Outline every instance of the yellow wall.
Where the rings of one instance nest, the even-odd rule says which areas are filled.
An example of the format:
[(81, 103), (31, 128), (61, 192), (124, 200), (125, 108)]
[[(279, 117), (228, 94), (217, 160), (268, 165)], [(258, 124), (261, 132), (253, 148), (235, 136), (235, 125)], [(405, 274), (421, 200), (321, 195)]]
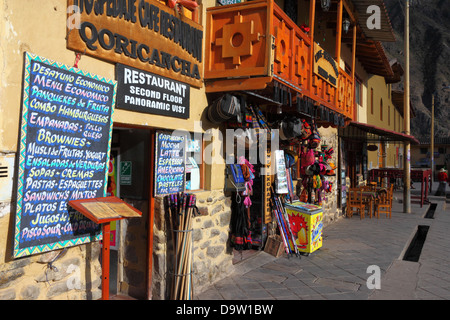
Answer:
[[(66, 49), (66, 0), (48, 0), (44, 1), (32, 0), (28, 1), (20, 0), (0, 0), (0, 5), (4, 9), (2, 18), (0, 22), (0, 34), (2, 41), (2, 49), (0, 53), (0, 62), (3, 67), (0, 73), (1, 98), (0, 105), (0, 153), (7, 153), (16, 152), (17, 148), (20, 117), (23, 74), (24, 52), (28, 52), (69, 65), (74, 65), (75, 55), (73, 51)], [(210, 129), (209, 123), (202, 118), (203, 109), (208, 105), (204, 88), (197, 89), (191, 86), (190, 99), (190, 117), (189, 121), (181, 119), (156, 115), (131, 112), (126, 110), (116, 109), (113, 116), (114, 123), (140, 125), (138, 126), (172, 129), (182, 128), (189, 131), (200, 130), (204, 131)], [(87, 56), (83, 56), (78, 64), (80, 69), (111, 79), (115, 79), (115, 65)], [(217, 178), (208, 187), (214, 189), (223, 187), (223, 179)], [(215, 5), (213, 0), (207, 0), (202, 3), (204, 8)], [(214, 139), (214, 148), (220, 145), (219, 139)], [(204, 24), (207, 16), (203, 13), (201, 17)], [(194, 121), (203, 120), (202, 124), (195, 125)], [(218, 136), (217, 129), (212, 129), (213, 133)]]
[[(367, 93), (366, 97), (367, 123), (384, 129), (400, 132), (403, 130), (403, 118), (392, 102), (391, 87), (385, 80), (384, 77), (374, 75), (370, 75), (367, 80)], [(393, 143), (391, 142), (384, 145), (386, 155), (382, 158), (381, 153), (382, 148), (381, 143), (376, 144), (379, 146), (378, 151), (368, 151), (368, 167), (370, 170), (370, 163), (372, 163), (372, 168), (385, 167), (395, 167), (400, 168), (402, 165), (399, 157), (397, 157), (397, 147), (399, 150), (399, 155), (403, 149), (401, 143)], [(373, 91), (373, 109), (372, 106), (372, 89)]]

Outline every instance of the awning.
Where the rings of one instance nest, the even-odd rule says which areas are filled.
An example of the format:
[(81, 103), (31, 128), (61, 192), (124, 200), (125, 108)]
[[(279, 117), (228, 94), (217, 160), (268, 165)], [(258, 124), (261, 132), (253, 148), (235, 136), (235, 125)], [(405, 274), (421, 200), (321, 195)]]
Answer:
[[(392, 26), (383, 0), (353, 0), (352, 2), (357, 13), (358, 20), (359, 24), (362, 28), (364, 33), (368, 39), (385, 42), (395, 42), (395, 38)], [(374, 5), (380, 9), (380, 24), (379, 28), (369, 28), (368, 21), (372, 21), (371, 18), (375, 11), (368, 10), (369, 6)]]
[(419, 144), (419, 141), (413, 136), (386, 129), (372, 125), (353, 121), (345, 128), (340, 131), (340, 135), (341, 137), (363, 142), (403, 142), (408, 141), (413, 144)]

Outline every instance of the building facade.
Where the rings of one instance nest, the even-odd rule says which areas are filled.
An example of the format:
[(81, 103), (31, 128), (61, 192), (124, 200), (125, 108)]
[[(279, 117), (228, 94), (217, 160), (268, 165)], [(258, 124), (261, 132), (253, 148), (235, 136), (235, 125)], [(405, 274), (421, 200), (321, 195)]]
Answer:
[[(110, 277), (110, 293), (127, 295), (139, 299), (169, 299), (175, 272), (173, 234), (167, 214), (166, 195), (182, 192), (196, 195), (196, 209), (192, 227), (192, 275), (195, 291), (233, 272), (236, 247), (233, 223), (236, 201), (243, 192), (230, 186), (228, 166), (241, 160), (240, 155), (255, 168), (249, 215), (254, 223), (252, 249), (260, 250), (277, 228), (270, 205), (271, 186), (279, 187), (280, 181), (290, 183), (279, 194), (291, 201), (300, 198), (323, 207), (323, 224), (329, 224), (342, 217), (342, 189), (346, 173), (357, 166), (344, 161), (344, 153), (350, 150), (341, 140), (341, 131), (353, 122), (372, 123), (401, 132), (401, 122), (385, 79), (395, 75), (377, 41), (394, 41), (383, 2), (379, 0), (381, 32), (367, 28), (367, 8), (349, 0), (329, 1), (247, 1), (224, 5), (219, 1), (205, 0), (200, 3), (185, 1), (180, 4), (154, 0), (104, 1), (70, 0), (28, 1), (2, 0), (0, 39), (3, 49), (1, 79), (0, 159), (4, 174), (0, 179), (0, 299), (101, 299), (101, 236), (92, 224), (92, 234), (54, 239), (44, 229), (58, 233), (57, 223), (61, 217), (82, 217), (68, 210), (70, 200), (114, 195), (143, 213), (140, 218), (123, 219), (112, 225)], [(311, 187), (311, 176), (302, 162), (303, 149), (313, 153), (312, 163), (333, 163), (322, 180), (329, 188)], [(274, 154), (293, 154), (285, 181), (274, 170)], [(252, 144), (244, 138), (243, 148), (237, 137), (256, 132), (258, 142), (262, 132), (270, 132), (269, 138), (257, 146), (258, 156), (252, 160)], [(398, 165), (398, 150), (389, 144), (385, 165)], [(310, 134), (304, 139), (300, 132), (303, 120), (319, 135), (315, 142)], [(229, 97), (239, 111), (221, 109)], [(57, 157), (55, 151), (68, 167), (51, 167)], [(101, 82), (105, 91), (115, 93), (106, 99), (99, 88)], [(60, 212), (43, 208), (48, 201)], [(97, 172), (106, 176), (88, 183)], [(36, 174), (51, 186), (46, 189), (38, 180)], [(70, 110), (69, 106), (85, 108), (89, 112)], [(82, 164), (78, 172), (63, 171)], [(371, 106), (372, 97), (376, 103), (373, 112), (366, 112)], [(181, 147), (176, 143), (181, 135), (186, 143)], [(67, 174), (65, 184), (55, 179)], [(82, 189), (83, 183), (98, 186)], [(96, 163), (99, 170), (85, 167)], [(50, 202), (48, 192), (57, 197)], [(344, 172), (343, 178), (334, 172)]]

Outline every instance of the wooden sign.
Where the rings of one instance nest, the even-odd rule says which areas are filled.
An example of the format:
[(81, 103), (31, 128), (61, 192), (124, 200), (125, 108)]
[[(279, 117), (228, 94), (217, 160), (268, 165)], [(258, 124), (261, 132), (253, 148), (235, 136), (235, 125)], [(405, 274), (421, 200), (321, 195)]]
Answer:
[(186, 155), (186, 137), (182, 135), (171, 135), (170, 133), (158, 132), (156, 134), (155, 152), (156, 156), (155, 163), (155, 196), (180, 192), (184, 192), (185, 188)]
[(73, 200), (69, 201), (69, 205), (97, 224), (101, 224), (105, 222), (109, 222), (124, 218), (130, 218), (141, 217), (142, 213), (122, 200), (114, 196), (110, 196), (108, 197), (103, 197), (91, 199), (87, 199)]
[(67, 206), (68, 200), (105, 196), (112, 127), (112, 115), (115, 102), (116, 82), (34, 55), (26, 53), (25, 63), (21, 130), (14, 246), (14, 257), (19, 257), (89, 242), (100, 239), (100, 227), (76, 212), (69, 212)]
[(314, 73), (322, 78), (331, 85), (335, 87), (337, 86), (337, 81), (339, 74), (338, 66), (336, 62), (329, 53), (324, 50), (316, 43), (314, 43), (314, 60), (313, 67)]
[(203, 73), (202, 53), (203, 49), (203, 27), (195, 22), (156, 0), (130, 0), (116, 1), (94, 0), (68, 0), (68, 8), (76, 8), (68, 16), (68, 21), (76, 21), (79, 16), (79, 24), (74, 23), (74, 29), (68, 29), (67, 40), (67, 47), (72, 50), (114, 63), (121, 63), (133, 67), (187, 83), (198, 88), (202, 87)]

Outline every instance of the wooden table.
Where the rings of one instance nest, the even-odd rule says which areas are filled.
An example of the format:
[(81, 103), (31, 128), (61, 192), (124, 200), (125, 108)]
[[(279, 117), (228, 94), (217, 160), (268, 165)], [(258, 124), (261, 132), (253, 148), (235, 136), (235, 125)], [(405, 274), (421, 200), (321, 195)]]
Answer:
[[(431, 179), (430, 181), (431, 173), (431, 169), (427, 168), (415, 168), (411, 170), (411, 179), (417, 180), (421, 181), (421, 196), (411, 196), (411, 198), (419, 199), (420, 204), (422, 208), (424, 203), (429, 203), (428, 196), (429, 190), (431, 190)], [(403, 178), (404, 173), (404, 169), (384, 168), (377, 169), (373, 169), (369, 171), (369, 181), (376, 181), (377, 178)]]
[(367, 203), (368, 203), (369, 209), (369, 213), (371, 219), (372, 217), (373, 210), (372, 210), (374, 202), (378, 195), (377, 191), (375, 191), (363, 190), (362, 193), (363, 201)]

